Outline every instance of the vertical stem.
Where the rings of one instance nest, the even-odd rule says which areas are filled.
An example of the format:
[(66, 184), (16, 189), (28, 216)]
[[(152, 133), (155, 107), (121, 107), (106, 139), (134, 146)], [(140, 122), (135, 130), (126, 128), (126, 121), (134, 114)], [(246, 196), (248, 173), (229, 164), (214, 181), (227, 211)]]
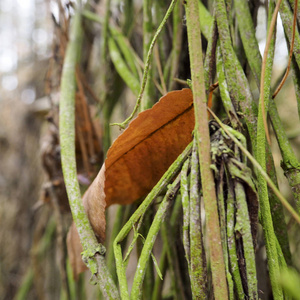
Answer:
[[(152, 11), (151, 13), (152, 5), (151, 6), (152, 2), (151, 0), (144, 0), (143, 3), (143, 58), (145, 66), (148, 52), (150, 47), (152, 36)], [(153, 93), (153, 85), (152, 78), (153, 72), (151, 67), (150, 66), (148, 76), (148, 80), (145, 87), (145, 91), (142, 100), (141, 98), (141, 103), (140, 110), (142, 111), (151, 107), (151, 96)]]
[(94, 234), (93, 234), (82, 204), (80, 191), (76, 173), (75, 140), (75, 94), (76, 90), (75, 75), (75, 68), (80, 52), (80, 48), (82, 39), (81, 18), (79, 10), (77, 9), (71, 25), (70, 40), (67, 48), (63, 67), (61, 85), (60, 115), (59, 120), (62, 168), (72, 214), (81, 239), (83, 244), (83, 249), (87, 248), (87, 242), (90, 241), (97, 243)]
[(102, 103), (106, 99), (107, 93), (106, 80), (107, 72), (107, 68), (108, 64), (106, 63), (107, 59), (108, 39), (108, 32), (109, 24), (108, 26), (109, 21), (110, 11), (110, 4), (111, 0), (105, 0), (105, 16), (103, 25), (102, 29), (101, 48), (100, 46), (101, 52), (100, 61), (100, 65), (102, 69), (100, 73), (100, 99)]
[[(226, 209), (225, 205), (224, 194), (224, 181), (227, 179), (223, 176), (225, 176), (225, 172), (224, 163), (222, 163), (220, 167), (217, 182), (217, 193), (219, 213), (220, 217), (221, 233), (221, 237), (223, 242), (222, 244), (224, 259), (226, 270), (226, 275), (228, 286), (229, 295), (229, 299), (232, 300), (234, 299), (234, 283), (232, 278), (232, 274), (230, 273), (229, 262), (229, 248), (227, 239), (227, 235), (226, 231), (227, 227), (226, 218), (227, 214), (225, 210)], [(229, 186), (228, 189), (228, 197), (226, 200), (226, 204), (228, 208), (230, 204), (228, 200), (229, 198)], [(231, 216), (233, 223), (234, 221), (234, 215)], [(233, 230), (234, 229), (234, 225), (233, 224), (232, 229)]]
[[(278, 0), (274, 12), (271, 3), (269, 4), (268, 23), (268, 31), (266, 44), (263, 57), (261, 73), (260, 90), (260, 108), (262, 112), (262, 117), (265, 131), (268, 142), (270, 145), (270, 139), (268, 131), (267, 120), (267, 112), (269, 100), (270, 88), (270, 83), (274, 54), (276, 33), (275, 32), (277, 17), (281, 0)], [(272, 20), (269, 19), (272, 14)], [(269, 50), (270, 47), (270, 52)]]
[(125, 19), (124, 23), (122, 27), (122, 31), (124, 34), (124, 35), (128, 37), (131, 36), (132, 29), (134, 24), (134, 9), (133, 0), (126, 0), (124, 4), (124, 13)]
[(238, 118), (231, 100), (225, 76), (224, 64), (223, 60), (220, 46), (218, 45), (216, 50), (217, 54), (217, 73), (219, 84), (220, 94), (224, 108), (230, 121), (233, 128), (238, 128), (239, 122)]
[(59, 119), (61, 154), (62, 168), (68, 197), (73, 218), (77, 228), (84, 251), (85, 260), (92, 273), (97, 276), (97, 282), (100, 287), (102, 292), (107, 298), (112, 297), (119, 299), (119, 295), (116, 287), (107, 269), (103, 255), (99, 253), (103, 251), (102, 246), (98, 244), (84, 209), (81, 197), (79, 185), (77, 177), (75, 150), (75, 102), (76, 84), (75, 79), (76, 65), (80, 55), (80, 49), (82, 41), (83, 33), (81, 26), (81, 14), (80, 3), (75, 12), (71, 25), (70, 38), (66, 51), (62, 73), (61, 86), (60, 112)]
[(200, 203), (200, 180), (198, 154), (196, 142), (194, 139), (194, 144), (191, 161), (190, 186), (190, 231), (190, 272), (191, 284), (193, 299), (207, 299), (207, 275), (205, 255), (204, 250), (202, 238), (201, 218)]
[(226, 177), (228, 189), (227, 204), (227, 212), (226, 214), (227, 230), (228, 252), (231, 272), (232, 274), (232, 278), (234, 282), (236, 294), (236, 298), (240, 300), (244, 299), (244, 292), (241, 277), (239, 270), (237, 254), (235, 239), (235, 201), (234, 196), (233, 185), (231, 181), (231, 175), (230, 177), (227, 170), (227, 174)]
[(183, 244), (186, 258), (189, 270), (189, 275), (190, 273), (190, 242), (189, 237), (190, 215), (190, 209), (189, 186), (188, 173), (189, 163), (189, 159), (188, 161), (187, 159), (182, 168), (181, 175), (181, 196), (182, 200), (183, 218)]
[(198, 0), (186, 0), (186, 11), (189, 51), (190, 53), (191, 70), (195, 112), (196, 130), (196, 134), (199, 152), (199, 156), (201, 175), (201, 180), (203, 189), (204, 203), (206, 214), (206, 221), (207, 231), (210, 249), (213, 286), (216, 299), (228, 299), (228, 292), (226, 280), (224, 259), (222, 250), (220, 228), (218, 214), (217, 202), (213, 174), (210, 168), (211, 161), (210, 152), (210, 141), (206, 107), (206, 98), (204, 82), (204, 69), (203, 71), (201, 36), (199, 17), (199, 13)]
[(281, 165), (289, 182), (290, 187), (291, 186), (295, 201), (296, 201), (296, 205), (298, 213), (300, 213), (300, 165), (288, 139), (282, 123), (279, 116), (275, 102), (271, 99), (269, 107), (269, 110), (272, 126), (274, 130), (282, 156), (282, 160)]
[(235, 186), (236, 204), (237, 208), (236, 217), (236, 223), (235, 230), (240, 232), (243, 243), (245, 263), (246, 264), (247, 286), (247, 290), (249, 299), (257, 299), (257, 281), (255, 261), (255, 256), (253, 246), (253, 242), (251, 232), (250, 220), (248, 210), (246, 197), (244, 188), (240, 182), (236, 182)]
[[(265, 130), (266, 126), (265, 123), (266, 121), (264, 116), (267, 111), (270, 95), (270, 85), (272, 68), (274, 53), (275, 37), (270, 31), (274, 22), (276, 11), (273, 12), (274, 8), (272, 2), (269, 2), (268, 40), (264, 54), (261, 76), (260, 97), (260, 102), (258, 116), (257, 134), (256, 151), (255, 150), (257, 162), (260, 164), (264, 171), (266, 171), (266, 139)], [(261, 173), (257, 173), (259, 188), (258, 188), (261, 216), (261, 221), (264, 233), (270, 278), (274, 299), (282, 299), (283, 295), (282, 290), (277, 281), (280, 275), (280, 271), (279, 266), (275, 240), (276, 240), (271, 213), (267, 187), (267, 183)], [(270, 20), (271, 16), (273, 20)]]
[(100, 52), (101, 50), (100, 61), (101, 70), (100, 74), (100, 94), (99, 96), (101, 103), (105, 103), (103, 109), (104, 113), (103, 115), (105, 120), (104, 125), (104, 130), (105, 132), (103, 136), (103, 143), (104, 155), (105, 155), (110, 146), (111, 142), (111, 132), (109, 124), (110, 116), (110, 111), (109, 107), (111, 104), (111, 100), (109, 104), (106, 104), (107, 101), (107, 90), (106, 81), (108, 69), (108, 64), (106, 63), (107, 59), (108, 39), (108, 28), (110, 9), (110, 0), (105, 0), (105, 14), (104, 21), (101, 34), (101, 39)]
[(172, 47), (172, 54), (171, 52), (172, 57), (170, 69), (170, 74), (169, 81), (167, 87), (171, 91), (174, 84), (174, 78), (176, 75), (178, 71), (179, 60), (180, 56), (180, 52), (182, 44), (182, 16), (183, 6), (181, 2), (182, 1), (178, 1), (175, 6), (174, 8), (173, 15), (173, 26)]
[[(113, 242), (115, 238), (118, 234), (122, 227), (122, 221), (125, 210), (125, 206), (119, 206), (117, 209), (115, 219), (110, 237), (109, 244), (107, 247), (106, 261), (110, 272), (112, 275), (113, 280), (117, 283), (117, 277), (115, 263), (113, 248)], [(126, 207), (127, 209), (129, 206)]]
[(215, 0), (214, 4), (221, 50), (222, 50), (222, 56), (224, 67), (226, 80), (231, 101), (236, 111), (242, 111), (246, 125), (252, 145), (255, 145), (256, 138), (257, 108), (251, 93), (249, 83), (242, 67), (233, 49), (229, 29), (228, 18), (224, 0)]
[[(249, 15), (245, 18), (241, 17), (245, 14), (248, 14), (249, 7), (247, 2), (239, 0), (235, 1), (235, 6), (237, 11), (238, 25), (246, 56), (259, 88), (260, 84), (262, 59), (259, 50), (258, 44), (255, 37), (255, 29), (252, 20)], [(275, 233), (283, 250), (284, 255), (288, 263), (291, 261), (291, 257), (287, 232), (286, 225), (284, 218), (282, 205), (270, 188), (269, 191), (269, 198)], [(284, 148), (287, 148), (286, 151), (281, 150), (284, 162), (285, 160), (285, 155), (289, 156), (288, 161), (298, 162), (289, 155), (293, 153), (290, 143), (286, 137), (284, 130), (279, 132), (276, 130), (283, 126), (282, 125), (280, 120), (276, 114), (276, 106), (273, 100), (269, 102), (269, 109), (270, 117), (276, 136), (281, 138), (277, 139), (280, 146), (280, 139)], [(266, 153), (267, 171), (273, 182), (277, 184), (276, 174), (273, 160), (269, 145), (266, 145)], [(278, 126), (274, 126), (274, 124), (278, 122)]]
[(249, 7), (248, 1), (239, 0), (234, 1), (234, 5), (236, 12), (236, 17), (238, 22), (239, 32), (242, 40), (245, 53), (250, 67), (257, 82), (261, 81), (260, 80), (261, 56), (259, 50), (257, 46), (257, 42), (255, 34), (255, 29), (253, 23), (252, 18)]

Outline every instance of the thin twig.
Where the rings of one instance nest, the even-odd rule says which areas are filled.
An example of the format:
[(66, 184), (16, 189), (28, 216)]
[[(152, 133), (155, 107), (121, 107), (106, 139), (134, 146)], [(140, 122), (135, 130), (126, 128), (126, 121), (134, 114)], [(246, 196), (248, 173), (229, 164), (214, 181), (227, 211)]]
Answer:
[(139, 94), (137, 100), (136, 104), (131, 114), (124, 122), (120, 123), (113, 123), (110, 125), (116, 125), (123, 129), (124, 129), (127, 124), (132, 120), (138, 109), (142, 99), (145, 87), (147, 82), (149, 70), (151, 65), (150, 63), (152, 56), (154, 46), (159, 35), (167, 21), (172, 12), (177, 0), (172, 0), (172, 1), (164, 17), (155, 34), (150, 45), (145, 65), (142, 82)]
[(187, 80), (185, 80), (178, 78), (174, 77), (176, 78), (173, 78), (174, 81), (182, 85), (189, 86)]
[(275, 98), (281, 89), (285, 82), (288, 76), (292, 59), (294, 46), (295, 38), (296, 25), (297, 17), (297, 12), (298, 0), (295, 0), (295, 6), (294, 8), (293, 23), (292, 39), (291, 41), (290, 48), (289, 59), (287, 67), (285, 74), (273, 95), (272, 98), (273, 99)]
[(219, 82), (218, 81), (210, 85), (209, 90), (209, 92), (211, 92), (215, 90), (219, 85)]
[(269, 29), (268, 33), (267, 40), (264, 52), (262, 64), (261, 78), (260, 85), (260, 93), (261, 91), (260, 100), (263, 120), (267, 141), (270, 146), (271, 142), (267, 124), (267, 120), (265, 111), (264, 92), (264, 83), (266, 68), (268, 52), (276, 22), (279, 9), (282, 0), (279, 0), (276, 5), (272, 18)]
[(161, 95), (164, 95), (168, 92), (165, 92), (161, 86), (160, 86), (158, 81), (154, 78), (153, 77), (153, 82), (156, 88), (157, 88)]

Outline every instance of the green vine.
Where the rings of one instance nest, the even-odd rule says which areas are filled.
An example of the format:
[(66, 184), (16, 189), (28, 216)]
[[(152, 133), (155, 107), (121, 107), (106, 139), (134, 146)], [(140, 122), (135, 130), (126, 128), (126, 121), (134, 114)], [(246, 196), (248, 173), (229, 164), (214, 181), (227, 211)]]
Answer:
[(70, 37), (65, 56), (62, 75), (61, 84), (60, 112), (59, 119), (61, 155), (62, 166), (65, 183), (73, 218), (77, 228), (82, 246), (84, 250), (83, 255), (84, 261), (91, 271), (92, 275), (96, 277), (96, 281), (99, 285), (104, 296), (108, 299), (114, 298), (119, 300), (119, 293), (108, 271), (103, 254), (105, 251), (103, 246), (98, 244), (86, 214), (82, 203), (79, 185), (77, 178), (75, 150), (75, 96), (76, 90), (75, 73), (82, 43), (82, 38), (83, 34), (81, 24), (81, 15), (80, 6), (78, 6), (72, 21), (70, 31)]
[[(196, 121), (195, 130), (199, 155), (202, 187), (203, 189), (203, 196), (206, 215), (206, 221), (207, 231), (210, 248), (212, 278), (215, 296), (216, 299), (228, 299), (228, 289), (226, 279), (224, 260), (222, 246), (217, 204), (213, 174), (210, 166), (211, 162), (210, 151), (210, 139), (207, 119), (206, 96), (205, 88), (204, 71), (202, 59), (202, 52), (198, 49), (202, 49), (199, 16), (199, 8), (197, 0), (186, 0), (186, 11), (189, 51), (190, 55), (193, 95), (194, 100), (195, 120)], [(193, 295), (196, 297), (200, 297), (200, 295)]]

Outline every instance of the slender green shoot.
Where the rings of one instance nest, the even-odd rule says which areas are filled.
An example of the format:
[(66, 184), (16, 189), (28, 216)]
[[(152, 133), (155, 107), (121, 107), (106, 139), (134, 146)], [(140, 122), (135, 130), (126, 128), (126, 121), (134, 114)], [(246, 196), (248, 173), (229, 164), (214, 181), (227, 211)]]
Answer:
[(143, 96), (147, 81), (148, 77), (149, 69), (150, 69), (153, 50), (157, 39), (168, 19), (172, 12), (177, 0), (172, 0), (172, 1), (164, 17), (155, 34), (150, 45), (145, 65), (142, 81), (139, 94), (134, 108), (132, 113), (130, 115), (124, 122), (120, 123), (113, 123), (110, 125), (116, 125), (123, 129), (127, 126), (127, 124), (131, 121), (138, 110), (139, 107)]
[(146, 267), (155, 242), (156, 238), (166, 214), (168, 209), (170, 206), (171, 202), (175, 197), (180, 185), (180, 174), (176, 179), (172, 184), (172, 185), (168, 187), (168, 190), (155, 216), (150, 228), (141, 253), (138, 263), (134, 278), (131, 294), (131, 299), (141, 299), (142, 293), (142, 285), (144, 277), (146, 273)]
[(188, 0), (186, 3), (186, 12), (188, 39), (190, 58), (190, 64), (192, 79), (192, 86), (194, 102), (195, 118), (196, 125), (195, 129), (198, 147), (201, 175), (201, 180), (203, 191), (203, 196), (206, 215), (206, 222), (210, 251), (212, 277), (215, 299), (228, 299), (228, 290), (225, 271), (225, 267), (223, 254), (221, 237), (216, 194), (213, 174), (210, 167), (211, 163), (210, 148), (210, 140), (206, 107), (206, 98), (204, 73), (202, 53), (199, 49), (202, 50), (198, 0)]
[(169, 168), (156, 185), (144, 200), (125, 225), (121, 230), (116, 238), (114, 242), (114, 249), (116, 264), (117, 273), (120, 287), (121, 297), (125, 299), (129, 299), (128, 285), (126, 275), (126, 262), (124, 261), (120, 242), (121, 243), (126, 237), (132, 229), (135, 224), (140, 221), (140, 224), (146, 211), (155, 198), (164, 190), (180, 170), (185, 160), (186, 160), (192, 149), (192, 141), (178, 157), (175, 161)]
[(190, 271), (191, 287), (192, 291), (193, 299), (206, 299), (207, 283), (207, 278), (206, 259), (203, 242), (202, 235), (201, 217), (200, 200), (201, 195), (200, 192), (200, 176), (197, 143), (195, 138), (194, 145), (191, 160), (190, 183), (190, 201), (189, 208), (190, 210), (189, 215), (190, 219), (189, 223), (190, 255)]

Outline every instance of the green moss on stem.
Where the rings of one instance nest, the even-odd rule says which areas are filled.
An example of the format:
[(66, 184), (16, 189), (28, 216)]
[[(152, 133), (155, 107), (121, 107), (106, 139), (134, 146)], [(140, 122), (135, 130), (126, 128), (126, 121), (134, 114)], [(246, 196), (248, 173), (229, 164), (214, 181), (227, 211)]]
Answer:
[(84, 252), (86, 254), (85, 259), (87, 266), (91, 268), (91, 272), (96, 278), (102, 292), (106, 298), (114, 298), (119, 299), (119, 295), (116, 287), (111, 277), (105, 264), (104, 257), (101, 255), (103, 246), (98, 244), (86, 214), (82, 203), (79, 185), (77, 177), (75, 150), (75, 96), (76, 90), (75, 75), (76, 67), (80, 54), (83, 33), (81, 26), (81, 14), (80, 7), (77, 7), (71, 25), (70, 37), (65, 56), (63, 67), (61, 83), (61, 89), (60, 110), (59, 121), (62, 168), (67, 192), (72, 213), (73, 219), (76, 225)]
[(220, 229), (217, 204), (213, 174), (210, 168), (211, 163), (210, 150), (210, 140), (208, 126), (206, 107), (206, 99), (202, 53), (199, 49), (202, 49), (201, 40), (201, 34), (199, 18), (199, 8), (197, 0), (186, 0), (186, 12), (189, 50), (194, 102), (195, 118), (196, 124), (195, 129), (195, 133), (197, 140), (201, 174), (201, 181), (203, 189), (203, 196), (206, 215), (206, 222), (210, 251), (213, 286), (216, 299), (228, 299), (228, 292), (225, 271), (224, 259), (222, 250)]

